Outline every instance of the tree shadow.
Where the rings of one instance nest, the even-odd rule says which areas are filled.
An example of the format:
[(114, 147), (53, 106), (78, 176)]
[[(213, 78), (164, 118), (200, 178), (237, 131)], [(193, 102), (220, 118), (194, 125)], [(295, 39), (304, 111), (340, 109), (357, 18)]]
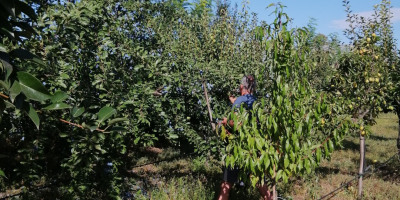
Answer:
[(386, 141), (395, 140), (398, 138), (392, 138), (381, 136), (374, 135), (370, 135), (369, 138), (370, 139), (375, 140)]
[(341, 172), (342, 173), (340, 170), (341, 169), (330, 167), (318, 167), (316, 168), (315, 169), (315, 173), (321, 175), (322, 177), (326, 177), (327, 175), (335, 173), (334, 174)]
[(342, 144), (344, 148), (344, 149), (348, 149), (354, 151), (359, 151), (359, 144), (352, 141), (347, 140), (344, 140), (343, 139)]
[[(149, 174), (145, 177), (141, 176), (141, 177), (135, 175), (131, 176), (139, 180), (135, 188), (138, 190), (143, 189), (149, 191), (156, 188), (161, 186), (161, 182), (165, 183), (173, 179), (186, 178), (190, 181), (200, 180), (204, 188), (208, 191), (212, 191), (213, 195), (212, 199), (217, 199), (220, 191), (220, 186), (222, 182), (223, 173), (198, 172), (195, 173), (191, 172), (186, 172), (172, 171), (161, 175), (156, 173), (154, 174)], [(229, 200), (242, 200), (244, 199), (249, 200), (259, 200), (261, 197), (257, 190), (250, 185), (241, 186), (236, 183), (230, 191)]]

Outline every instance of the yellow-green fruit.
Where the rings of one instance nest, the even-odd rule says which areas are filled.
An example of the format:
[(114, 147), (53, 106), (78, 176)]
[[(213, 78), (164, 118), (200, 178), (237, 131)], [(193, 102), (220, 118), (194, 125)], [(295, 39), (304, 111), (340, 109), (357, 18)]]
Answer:
[(359, 100), (361, 100), (361, 98), (359, 97), (356, 98)]
[(380, 58), (379, 57), (377, 54), (375, 57), (376, 60)]
[(379, 82), (379, 78), (375, 78), (375, 82), (379, 83), (377, 82)]
[(380, 73), (376, 74), (379, 76), (377, 77), (381, 77), (381, 74)]
[(373, 163), (377, 163), (377, 160), (373, 160)]
[(331, 87), (334, 87), (336, 85), (331, 85)]
[(376, 37), (376, 34), (374, 33), (371, 35), (374, 37)]
[(353, 85), (354, 88), (357, 88), (357, 83), (354, 82)]
[(372, 78), (371, 76), (369, 79), (370, 82), (373, 82), (374, 80), (373, 76)]
[(347, 106), (351, 109), (354, 107), (351, 105)]
[(393, 106), (389, 106), (388, 108), (389, 110), (393, 110), (394, 109)]
[(323, 117), (321, 120), (321, 124), (324, 125), (325, 123), (325, 119)]
[(363, 125), (362, 127), (361, 125), (360, 130), (363, 131), (364, 129)]
[(364, 136), (365, 136), (366, 132), (363, 130), (362, 132), (361, 130), (361, 135)]
[(367, 76), (368, 73), (366, 72), (364, 72), (364, 76)]
[(369, 38), (367, 38), (367, 42), (370, 42), (372, 40)]
[(369, 80), (367, 79), (366, 78), (365, 83), (369, 83)]

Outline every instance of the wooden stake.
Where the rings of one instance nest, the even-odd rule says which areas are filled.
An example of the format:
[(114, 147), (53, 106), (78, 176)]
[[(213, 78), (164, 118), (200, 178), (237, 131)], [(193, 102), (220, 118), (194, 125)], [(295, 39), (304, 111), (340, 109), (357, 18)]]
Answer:
[[(364, 154), (365, 148), (365, 139), (360, 133), (360, 164), (359, 173), (360, 175), (364, 173), (364, 168), (365, 152)], [(361, 176), (359, 177), (358, 192), (358, 199), (362, 199), (362, 195), (363, 181), (363, 176)]]

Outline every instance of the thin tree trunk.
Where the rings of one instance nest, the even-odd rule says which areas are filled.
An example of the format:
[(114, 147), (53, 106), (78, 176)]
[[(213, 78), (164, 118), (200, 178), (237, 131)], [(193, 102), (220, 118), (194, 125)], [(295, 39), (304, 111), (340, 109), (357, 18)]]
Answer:
[(397, 148), (400, 155), (400, 109), (397, 113), (398, 119), (398, 125), (399, 123), (398, 132), (397, 147)]
[(273, 196), (273, 200), (277, 200), (277, 196), (276, 185), (276, 179), (275, 181), (276, 173), (276, 169), (274, 164), (274, 169), (273, 184), (272, 188)]
[[(359, 174), (362, 175), (364, 173), (364, 169), (365, 151), (364, 146), (365, 148), (365, 139), (360, 133), (360, 163)], [(362, 176), (359, 177), (358, 192), (358, 198), (361, 199), (362, 199), (362, 195), (363, 181), (363, 176)]]

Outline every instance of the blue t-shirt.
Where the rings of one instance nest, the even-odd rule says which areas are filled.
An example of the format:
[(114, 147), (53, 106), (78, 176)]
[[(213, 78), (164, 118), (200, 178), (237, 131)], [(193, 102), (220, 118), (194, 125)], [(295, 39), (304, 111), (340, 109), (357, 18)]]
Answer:
[[(241, 96), (237, 98), (233, 104), (232, 109), (239, 108), (240, 108), (241, 104), (244, 103), (246, 104), (248, 109), (251, 110), (253, 105), (253, 104), (256, 100), (255, 96), (254, 96), (250, 94), (246, 94), (246, 95)], [(245, 106), (244, 108), (246, 108)]]

